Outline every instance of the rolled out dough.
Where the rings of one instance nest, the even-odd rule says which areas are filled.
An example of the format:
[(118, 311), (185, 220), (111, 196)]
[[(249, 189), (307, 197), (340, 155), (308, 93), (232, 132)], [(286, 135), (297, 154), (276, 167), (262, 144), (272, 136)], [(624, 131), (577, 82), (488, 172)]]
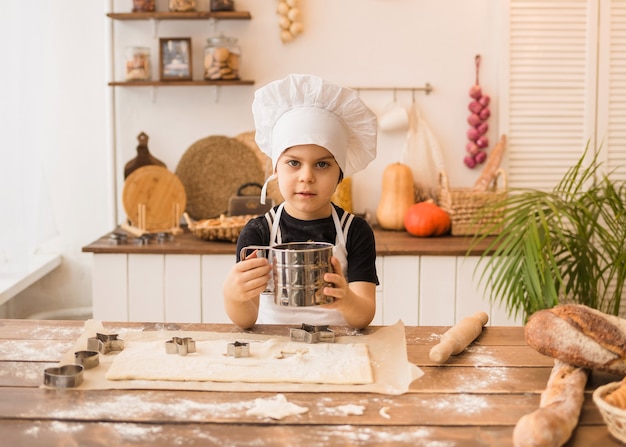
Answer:
[(237, 358), (226, 356), (228, 340), (214, 340), (196, 341), (196, 352), (183, 356), (176, 354), (167, 354), (165, 350), (165, 340), (153, 341), (137, 341), (127, 342), (123, 351), (116, 355), (106, 375), (107, 380), (205, 381), (224, 382), (348, 384), (369, 384), (374, 382), (367, 343), (348, 344), (328, 343), (309, 344), (271, 339), (265, 341), (249, 340), (250, 356)]

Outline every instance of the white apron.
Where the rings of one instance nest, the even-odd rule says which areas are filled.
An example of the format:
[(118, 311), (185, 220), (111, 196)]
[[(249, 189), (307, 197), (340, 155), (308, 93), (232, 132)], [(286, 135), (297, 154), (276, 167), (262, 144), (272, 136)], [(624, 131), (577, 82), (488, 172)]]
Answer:
[[(262, 293), (260, 297), (258, 318), (256, 323), (263, 324), (299, 324), (303, 323), (314, 325), (348, 325), (340, 312), (334, 309), (325, 309), (318, 306), (296, 307), (278, 305), (274, 303), (274, 295), (270, 293)], [(347, 254), (346, 243), (348, 230), (354, 216), (348, 212), (344, 213), (340, 222), (335, 207), (331, 206), (333, 219), (337, 235), (333, 249), (333, 255), (339, 259), (344, 276), (347, 280)], [(273, 218), (272, 217), (273, 209), (265, 215), (271, 229), (269, 246), (281, 244), (282, 240), (279, 224), (281, 215), (284, 208), (284, 202), (279, 205)]]

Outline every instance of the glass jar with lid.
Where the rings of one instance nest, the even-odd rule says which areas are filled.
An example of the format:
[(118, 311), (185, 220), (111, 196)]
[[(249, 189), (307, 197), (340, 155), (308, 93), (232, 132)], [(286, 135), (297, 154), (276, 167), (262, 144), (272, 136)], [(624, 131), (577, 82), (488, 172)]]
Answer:
[(150, 49), (146, 47), (133, 46), (126, 48), (125, 71), (125, 77), (126, 81), (141, 81), (150, 80), (151, 78)]
[(204, 80), (236, 80), (240, 79), (239, 74), (241, 51), (236, 38), (221, 35), (216, 37), (207, 38), (207, 44), (204, 49)]

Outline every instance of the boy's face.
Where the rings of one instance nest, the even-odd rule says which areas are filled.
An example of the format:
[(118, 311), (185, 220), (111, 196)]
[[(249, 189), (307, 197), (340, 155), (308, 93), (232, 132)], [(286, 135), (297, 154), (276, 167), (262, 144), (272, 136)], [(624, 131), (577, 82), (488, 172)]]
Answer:
[(331, 214), (330, 202), (339, 180), (341, 170), (332, 154), (326, 149), (320, 146), (312, 144), (294, 146), (285, 150), (277, 161), (276, 172), (280, 191), (286, 202), (285, 206), (289, 214), (297, 219), (309, 220), (327, 217)]

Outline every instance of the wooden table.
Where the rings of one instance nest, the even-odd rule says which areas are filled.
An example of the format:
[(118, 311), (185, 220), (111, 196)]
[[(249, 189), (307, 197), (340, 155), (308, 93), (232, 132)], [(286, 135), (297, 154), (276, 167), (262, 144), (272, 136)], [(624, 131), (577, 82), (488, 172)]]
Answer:
[[(428, 352), (447, 327), (406, 327), (408, 360), (418, 365), (426, 374), (411, 385), (410, 392), (399, 396), (356, 393), (283, 393), (290, 402), (309, 408), (307, 413), (275, 421), (245, 415), (256, 397), (274, 397), (276, 393), (214, 392), (125, 390), (90, 391), (41, 389), (43, 370), (56, 364), (64, 353), (71, 349), (84, 328), (81, 321), (0, 320), (0, 442), (6, 446), (210, 446), (267, 446), (282, 445), (305, 446), (511, 446), (514, 423), (523, 415), (536, 409), (552, 367), (552, 359), (539, 354), (525, 344), (522, 327), (486, 327), (479, 339), (463, 353), (454, 357), (442, 367), (429, 361)], [(623, 445), (610, 436), (590, 395), (594, 388), (619, 378), (594, 372), (590, 378), (578, 428), (567, 446), (616, 446)], [(232, 325), (149, 323), (104, 323), (105, 329), (142, 328), (149, 330), (202, 330), (238, 332)], [(341, 416), (333, 413), (332, 408), (346, 404), (363, 405), (364, 415)], [(285, 332), (284, 326), (259, 326), (254, 332), (268, 334)]]

